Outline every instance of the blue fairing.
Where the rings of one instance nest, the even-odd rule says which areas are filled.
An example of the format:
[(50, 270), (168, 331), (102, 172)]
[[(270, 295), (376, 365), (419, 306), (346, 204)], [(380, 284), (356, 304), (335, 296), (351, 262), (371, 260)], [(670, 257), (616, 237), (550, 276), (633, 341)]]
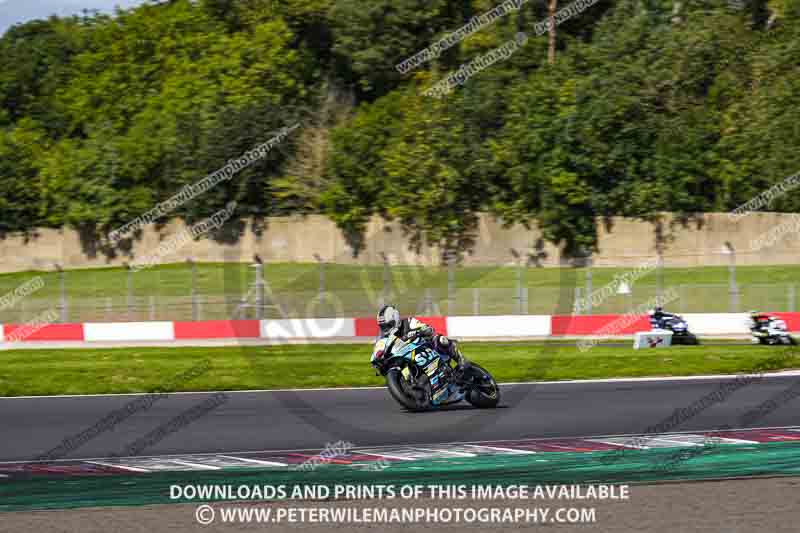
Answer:
[(464, 396), (455, 385), (447, 383), (442, 366), (436, 367), (441, 358), (428, 344), (425, 339), (416, 339), (392, 352), (390, 357), (394, 359), (399, 357), (412, 362), (430, 377), (432, 393), (432, 405), (439, 405), (456, 402), (462, 400)]

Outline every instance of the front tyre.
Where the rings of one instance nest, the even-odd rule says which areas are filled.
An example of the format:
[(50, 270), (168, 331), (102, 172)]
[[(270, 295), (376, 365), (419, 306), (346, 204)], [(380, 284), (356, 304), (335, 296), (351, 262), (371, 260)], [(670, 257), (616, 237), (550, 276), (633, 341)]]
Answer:
[(464, 384), (468, 389), (465, 398), (472, 405), (479, 408), (493, 408), (497, 406), (500, 400), (500, 392), (499, 387), (496, 381), (489, 372), (477, 364), (471, 363), (467, 363), (464, 373)]
[(421, 387), (414, 387), (403, 377), (401, 368), (397, 367), (390, 368), (386, 375), (387, 386), (392, 397), (405, 408), (414, 411), (426, 410), (430, 406), (430, 388), (427, 382)]

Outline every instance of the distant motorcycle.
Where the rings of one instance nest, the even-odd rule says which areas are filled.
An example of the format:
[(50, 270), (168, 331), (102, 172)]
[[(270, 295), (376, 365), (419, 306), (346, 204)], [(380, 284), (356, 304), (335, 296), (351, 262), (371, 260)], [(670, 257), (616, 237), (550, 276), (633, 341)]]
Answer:
[(751, 333), (751, 340), (753, 344), (776, 345), (797, 345), (797, 340), (789, 334), (785, 321), (776, 316), (768, 315), (750, 319), (749, 325)]
[(700, 344), (697, 336), (690, 332), (687, 323), (684, 318), (679, 315), (668, 313), (663, 313), (658, 317), (651, 315), (650, 320), (652, 330), (664, 330), (673, 332), (672, 340), (672, 344), (696, 345)]
[(371, 359), (371, 363), (378, 373), (386, 378), (387, 388), (394, 399), (403, 406), (412, 411), (421, 411), (465, 400), (477, 408), (492, 408), (498, 405), (500, 398), (500, 390), (495, 380), (488, 371), (476, 364), (465, 360), (462, 372), (446, 364), (441, 364), (440, 355), (436, 352), (428, 339), (421, 337), (404, 340), (397, 336), (395, 331), (375, 343)]

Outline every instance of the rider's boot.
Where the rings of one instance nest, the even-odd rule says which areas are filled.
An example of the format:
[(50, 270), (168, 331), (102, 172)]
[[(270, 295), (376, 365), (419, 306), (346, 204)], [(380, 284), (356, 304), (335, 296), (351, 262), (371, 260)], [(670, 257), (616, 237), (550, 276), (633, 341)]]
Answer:
[(456, 383), (460, 383), (463, 381), (465, 366), (466, 361), (463, 355), (460, 351), (457, 345), (453, 345), (453, 355), (452, 357), (456, 364), (455, 368), (453, 370), (453, 375)]

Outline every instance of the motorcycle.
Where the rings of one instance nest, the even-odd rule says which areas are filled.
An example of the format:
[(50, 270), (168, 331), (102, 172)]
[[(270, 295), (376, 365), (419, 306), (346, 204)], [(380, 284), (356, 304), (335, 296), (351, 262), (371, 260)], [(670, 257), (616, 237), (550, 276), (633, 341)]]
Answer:
[(797, 340), (789, 334), (785, 321), (775, 316), (768, 316), (766, 323), (757, 323), (751, 319), (750, 324), (751, 338), (752, 344), (781, 345), (797, 345)]
[(672, 340), (672, 344), (677, 344), (696, 345), (700, 344), (697, 336), (690, 332), (686, 321), (680, 315), (669, 314), (657, 319), (651, 317), (651, 326), (653, 330), (659, 329), (673, 332)]
[(421, 337), (404, 340), (397, 336), (395, 332), (391, 332), (387, 337), (379, 339), (375, 343), (370, 363), (376, 370), (378, 375), (384, 376), (391, 396), (402, 406), (413, 411), (423, 411), (465, 400), (474, 406), (480, 408), (492, 408), (498, 405), (500, 398), (499, 388), (495, 380), (488, 371), (476, 364), (465, 360), (461, 371), (454, 367), (456, 361), (452, 359), (443, 364), (439, 353), (435, 351), (429, 339)]

